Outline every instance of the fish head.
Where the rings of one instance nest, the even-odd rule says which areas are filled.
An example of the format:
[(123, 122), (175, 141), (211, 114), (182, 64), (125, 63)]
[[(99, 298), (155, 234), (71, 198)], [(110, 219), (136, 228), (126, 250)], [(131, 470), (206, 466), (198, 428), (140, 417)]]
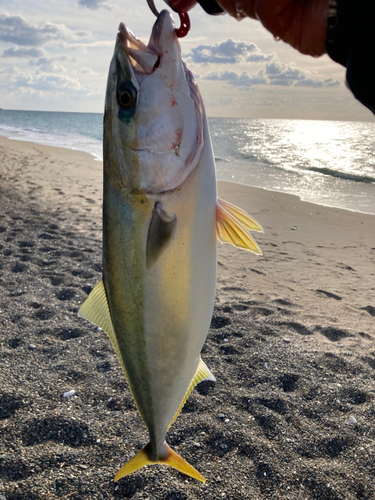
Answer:
[(159, 15), (153, 27), (151, 36), (147, 46), (133, 35), (124, 24), (120, 24), (114, 53), (109, 72), (106, 97), (104, 125), (104, 168), (111, 170), (110, 174), (118, 178), (123, 186), (131, 192), (156, 194), (174, 189), (182, 184), (198, 163), (203, 147), (203, 107), (200, 95), (191, 73), (182, 59), (180, 47), (173, 20), (168, 11), (164, 10)]

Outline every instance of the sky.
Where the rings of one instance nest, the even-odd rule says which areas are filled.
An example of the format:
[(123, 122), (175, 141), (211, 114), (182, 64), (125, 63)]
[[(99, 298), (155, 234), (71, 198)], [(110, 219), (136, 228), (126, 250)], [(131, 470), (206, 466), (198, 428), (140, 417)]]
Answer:
[[(146, 0), (96, 0), (45, 0), (41, 2), (26, 0), (0, 0), (0, 107), (6, 109), (89, 112), (102, 112), (109, 64), (112, 56), (118, 25), (122, 21), (143, 41), (147, 43), (155, 17), (148, 8)], [(194, 75), (203, 97), (208, 116), (252, 118), (284, 118), (375, 121), (372, 113), (356, 101), (345, 85), (345, 68), (331, 61), (327, 55), (317, 58), (302, 55), (282, 42), (278, 42), (256, 21), (248, 19), (239, 22), (227, 15), (211, 17), (198, 6), (190, 12), (191, 32), (181, 42), (183, 56)], [(154, 0), (159, 11), (166, 6), (162, 0)]]

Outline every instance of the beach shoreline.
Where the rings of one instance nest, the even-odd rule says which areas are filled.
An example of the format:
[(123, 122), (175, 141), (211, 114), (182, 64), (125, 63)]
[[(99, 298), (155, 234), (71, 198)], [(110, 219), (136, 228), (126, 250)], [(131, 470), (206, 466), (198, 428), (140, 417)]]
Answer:
[[(156, 466), (146, 468), (115, 484), (112, 478), (122, 464), (148, 440), (107, 335), (77, 316), (78, 308), (101, 276), (101, 221), (102, 173), (100, 163), (87, 153), (0, 138), (0, 325), (0, 377), (0, 493), (6, 500), (75, 499), (218, 499), (284, 499), (371, 500), (375, 495), (375, 390), (374, 386), (375, 366), (375, 216), (307, 203), (293, 195), (219, 181), (219, 195), (249, 212), (264, 227), (264, 234), (252, 233), (264, 253), (260, 257), (219, 244), (217, 293), (212, 324), (202, 356), (218, 381), (203, 383), (194, 390), (166, 438), (172, 447), (207, 478), (205, 487), (169, 468)], [(76, 391), (71, 397), (63, 397), (67, 391)]]
[[(369, 139), (373, 134), (373, 124), (363, 123), (298, 120), (244, 120), (208, 118), (217, 167), (218, 179), (300, 196), (302, 200), (330, 207), (336, 207), (375, 215), (375, 194), (374, 147)], [(88, 152), (100, 161), (102, 157), (103, 116), (99, 114), (10, 111), (1, 116), (0, 130), (10, 137), (36, 143)]]

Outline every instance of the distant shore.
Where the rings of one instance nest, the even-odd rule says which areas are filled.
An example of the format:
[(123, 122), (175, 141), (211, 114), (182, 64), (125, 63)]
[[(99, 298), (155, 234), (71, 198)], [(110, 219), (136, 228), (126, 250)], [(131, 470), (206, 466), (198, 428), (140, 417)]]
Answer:
[[(252, 233), (264, 253), (261, 257), (219, 244), (217, 297), (212, 323), (202, 355), (218, 381), (199, 385), (190, 396), (182, 412), (170, 430), (167, 439), (171, 446), (208, 479), (204, 487), (169, 468), (154, 465), (113, 484), (114, 474), (133, 453), (146, 443), (147, 435), (106, 334), (78, 317), (77, 310), (101, 275), (101, 230), (102, 164), (86, 153), (0, 138), (0, 378), (0, 496), (8, 500), (56, 500), (136, 499), (179, 500), (303, 499), (346, 500), (375, 498), (375, 387), (375, 216), (304, 203), (298, 197), (219, 181), (219, 196), (250, 212), (264, 228), (265, 234)], [(76, 391), (70, 398), (62, 396), (69, 391)]]

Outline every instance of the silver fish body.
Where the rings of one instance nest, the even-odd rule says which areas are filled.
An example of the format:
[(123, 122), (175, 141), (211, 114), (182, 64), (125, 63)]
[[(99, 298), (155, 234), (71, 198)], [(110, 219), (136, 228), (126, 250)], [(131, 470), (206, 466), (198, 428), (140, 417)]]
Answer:
[(172, 19), (167, 11), (162, 11), (155, 24), (147, 47), (121, 23), (108, 78), (104, 123), (103, 267), (103, 278), (80, 309), (80, 315), (106, 330), (117, 353), (138, 409), (149, 432), (150, 443), (120, 469), (116, 480), (148, 464), (164, 463), (200, 480), (205, 480), (197, 471), (174, 452), (165, 442), (166, 431), (177, 416), (190, 392), (197, 383), (205, 379), (215, 380), (199, 356), (207, 335), (213, 310), (215, 294), (217, 252), (216, 238), (259, 253), (258, 248), (248, 233), (249, 230), (261, 230), (260, 226), (243, 211), (217, 198), (214, 159), (205, 112), (198, 89), (182, 58)]
[[(213, 309), (216, 281), (216, 235), (215, 228), (216, 206), (216, 185), (215, 174), (209, 139), (205, 145), (200, 162), (181, 187), (159, 194), (130, 193), (125, 189), (119, 189), (105, 174), (103, 216), (103, 267), (104, 283), (110, 305), (111, 317), (130, 385), (137, 405), (150, 433), (150, 440), (155, 449), (153, 455), (157, 457), (164, 442), (166, 429), (179, 408), (199, 363), (200, 353), (208, 331)], [(176, 222), (174, 232), (165, 248), (148, 269), (146, 260), (148, 233), (153, 215), (159, 208)]]

